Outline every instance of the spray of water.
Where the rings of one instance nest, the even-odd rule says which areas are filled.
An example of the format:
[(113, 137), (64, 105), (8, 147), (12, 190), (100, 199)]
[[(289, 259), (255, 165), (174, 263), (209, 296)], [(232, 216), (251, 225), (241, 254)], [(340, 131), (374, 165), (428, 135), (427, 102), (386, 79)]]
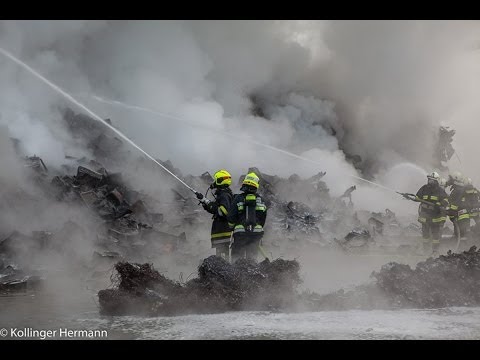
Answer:
[[(151, 114), (164, 118), (170, 118), (190, 126), (204, 129), (224, 135), (235, 139), (244, 143), (248, 143), (274, 151), (279, 152), (285, 155), (309, 162), (313, 164), (322, 166), (322, 163), (293, 153), (282, 149), (247, 138), (241, 137), (231, 133), (189, 121), (174, 115), (146, 108), (128, 104), (118, 101), (105, 99), (98, 96), (89, 96), (99, 102), (100, 102), (121, 107), (126, 109), (145, 112)], [(386, 190), (396, 192), (395, 190), (385, 186), (351, 174), (346, 174), (353, 178), (370, 184)]]
[(196, 191), (187, 184), (164, 166), (137, 145), (117, 129), (112, 126), (99, 116), (93, 112), (84, 105), (79, 102), (66, 92), (43, 76), (32, 68), (11, 54), (11, 53), (0, 47), (0, 53), (25, 69), (70, 101), (78, 107), (87, 113), (96, 120), (102, 123), (110, 129), (135, 148), (141, 152), (152, 161), (163, 169), (186, 187), (193, 192), (196, 193)]
[[(137, 145), (120, 131), (109, 124), (103, 119), (78, 101), (65, 91), (47, 79), (35, 70), (4, 49), (0, 47), (0, 53), (25, 69), (77, 106), (95, 119), (103, 124), (114, 132), (131, 145), (142, 153), (172, 176), (192, 192), (196, 193), (196, 191)], [(240, 141), (263, 147), (283, 154), (292, 157), (318, 165), (322, 166), (322, 163), (290, 152), (273, 146), (252, 140), (243, 138), (217, 129), (208, 128), (208, 129), (236, 139)], [(168, 117), (187, 124), (191, 126), (199, 126), (173, 115), (158, 112), (153, 110), (131, 105), (124, 104), (117, 101), (111, 101), (105, 100), (95, 95), (96, 100), (112, 104), (123, 106), (127, 108), (144, 111), (164, 117)], [(395, 190), (360, 177), (348, 174), (348, 176), (386, 190), (396, 192)]]

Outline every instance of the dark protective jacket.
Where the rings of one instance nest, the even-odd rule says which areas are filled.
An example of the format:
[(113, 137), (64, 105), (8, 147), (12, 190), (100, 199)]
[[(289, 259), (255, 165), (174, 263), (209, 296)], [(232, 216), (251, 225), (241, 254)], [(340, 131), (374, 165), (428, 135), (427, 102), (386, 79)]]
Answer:
[(449, 215), (451, 219), (463, 220), (470, 219), (468, 206), (466, 196), (466, 187), (454, 185), (451, 193), (449, 198), (450, 206), (450, 210)]
[(421, 202), (419, 206), (419, 214), (418, 221), (422, 223), (432, 222), (433, 223), (438, 223), (446, 221), (446, 212), (449, 206), (448, 196), (444, 189), (440, 185), (436, 184), (426, 184), (421, 187), (418, 191), (416, 195), (416, 199), (426, 201), (432, 205)]
[(232, 204), (233, 194), (230, 188), (217, 188), (215, 194), (216, 200), (211, 202), (207, 205), (203, 205), (204, 209), (213, 215), (213, 219), (211, 231), (211, 237), (212, 245), (215, 245), (223, 243), (229, 243), (231, 235), (231, 231), (227, 220), (228, 210)]
[(233, 231), (234, 236), (238, 234), (261, 236), (264, 232), (263, 228), (265, 224), (267, 213), (267, 208), (263, 200), (259, 195), (251, 193), (244, 192), (235, 196), (232, 203), (227, 217), (229, 226)]
[(480, 213), (480, 194), (478, 190), (472, 185), (467, 185), (465, 188), (465, 197), (466, 205), (469, 211), (470, 217), (478, 217)]

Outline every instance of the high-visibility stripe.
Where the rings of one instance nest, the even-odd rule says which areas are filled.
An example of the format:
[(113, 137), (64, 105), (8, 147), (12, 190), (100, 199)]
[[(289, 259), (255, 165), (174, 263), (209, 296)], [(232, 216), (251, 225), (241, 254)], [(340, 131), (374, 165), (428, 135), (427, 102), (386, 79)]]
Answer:
[(420, 217), (419, 216), (418, 221), (422, 223), (426, 223), (427, 219), (422, 217)]
[(460, 220), (469, 219), (470, 217), (470, 216), (467, 212), (467, 214), (460, 215), (458, 218), (458, 220)]
[(218, 209), (219, 209), (219, 215), (222, 215), (223, 212), (223, 215), (227, 216), (228, 215), (228, 211), (226, 209), (223, 205), (220, 205)]
[(220, 244), (229, 243), (230, 241), (230, 237), (229, 237), (225, 239), (218, 239), (214, 240), (212, 239), (211, 243), (213, 244), (211, 245), (216, 245)]
[(434, 195), (430, 196), (430, 199), (433, 200), (438, 200), (440, 199), (436, 196), (432, 196)]
[(236, 224), (234, 223), (232, 223), (228, 222), (228, 224), (231, 228), (232, 227)]
[(233, 233), (244, 232), (245, 232), (245, 229), (243, 225), (239, 224), (240, 225), (236, 225), (233, 231)]
[(212, 239), (216, 238), (225, 237), (225, 236), (229, 237), (231, 236), (231, 232), (224, 232), (220, 233), (212, 234), (211, 237)]
[(264, 231), (262, 226), (260, 225), (256, 225), (253, 230), (253, 232), (262, 232)]
[(450, 206), (452, 210), (458, 210), (458, 206), (453, 204), (450, 205)]
[(433, 218), (432, 221), (434, 223), (443, 222), (441, 221), (446, 221), (446, 217), (441, 217), (437, 218)]

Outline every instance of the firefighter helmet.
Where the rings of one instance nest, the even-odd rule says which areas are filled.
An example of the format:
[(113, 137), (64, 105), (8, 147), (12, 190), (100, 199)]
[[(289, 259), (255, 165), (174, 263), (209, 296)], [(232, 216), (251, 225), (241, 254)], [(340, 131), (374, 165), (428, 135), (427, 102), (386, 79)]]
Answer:
[(428, 173), (427, 178), (429, 182), (434, 181), (438, 183), (440, 182), (440, 176), (437, 172), (433, 172), (429, 174)]
[(230, 186), (232, 182), (230, 173), (224, 169), (217, 171), (214, 175), (214, 182), (213, 187), (226, 187)]
[(456, 171), (451, 175), (451, 176), (453, 184), (459, 186), (464, 186), (465, 184), (465, 179), (463, 175), (460, 172)]
[(242, 185), (245, 185), (253, 187), (253, 188), (258, 189), (259, 187), (259, 179), (257, 175), (253, 172), (251, 172), (247, 174), (244, 179)]

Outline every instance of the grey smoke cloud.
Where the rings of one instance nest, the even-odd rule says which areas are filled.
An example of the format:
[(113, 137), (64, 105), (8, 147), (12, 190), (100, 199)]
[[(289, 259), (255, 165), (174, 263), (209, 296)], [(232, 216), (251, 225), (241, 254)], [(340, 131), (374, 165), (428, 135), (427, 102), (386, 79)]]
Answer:
[[(257, 166), (266, 172), (287, 176), (296, 172), (306, 177), (325, 169), (333, 193), (341, 193), (354, 182), (347, 174), (359, 175), (345, 159), (343, 150), (358, 154), (373, 164), (372, 170), (380, 175), (400, 163), (413, 162), (425, 168), (431, 167), (432, 135), (440, 121), (459, 125), (457, 140), (469, 172), (474, 160), (468, 149), (474, 143), (473, 120), (480, 112), (475, 100), (476, 85), (470, 80), (480, 67), (471, 58), (479, 33), (479, 24), (474, 22), (414, 21), (49, 21), (3, 21), (0, 28), (0, 43), (56, 83), (72, 93), (91, 93), (174, 114), (192, 121), (312, 157), (325, 163), (324, 169), (271, 151), (233, 141), (208, 131), (190, 128), (174, 121), (143, 113), (127, 111), (90, 100), (87, 104), (101, 116), (112, 118), (116, 125), (143, 148), (156, 157), (170, 160), (185, 173), (197, 174), (225, 167), (238, 176), (250, 166)], [(37, 152), (48, 161), (58, 166), (65, 152), (81, 152), (81, 147), (68, 137), (58, 124), (59, 116), (55, 109), (62, 99), (3, 57), (0, 61), (2, 123), (8, 126), (10, 135), (23, 138), (29, 151)], [(252, 114), (252, 95), (262, 104), (263, 115)], [(372, 206), (366, 195), (360, 205)]]

